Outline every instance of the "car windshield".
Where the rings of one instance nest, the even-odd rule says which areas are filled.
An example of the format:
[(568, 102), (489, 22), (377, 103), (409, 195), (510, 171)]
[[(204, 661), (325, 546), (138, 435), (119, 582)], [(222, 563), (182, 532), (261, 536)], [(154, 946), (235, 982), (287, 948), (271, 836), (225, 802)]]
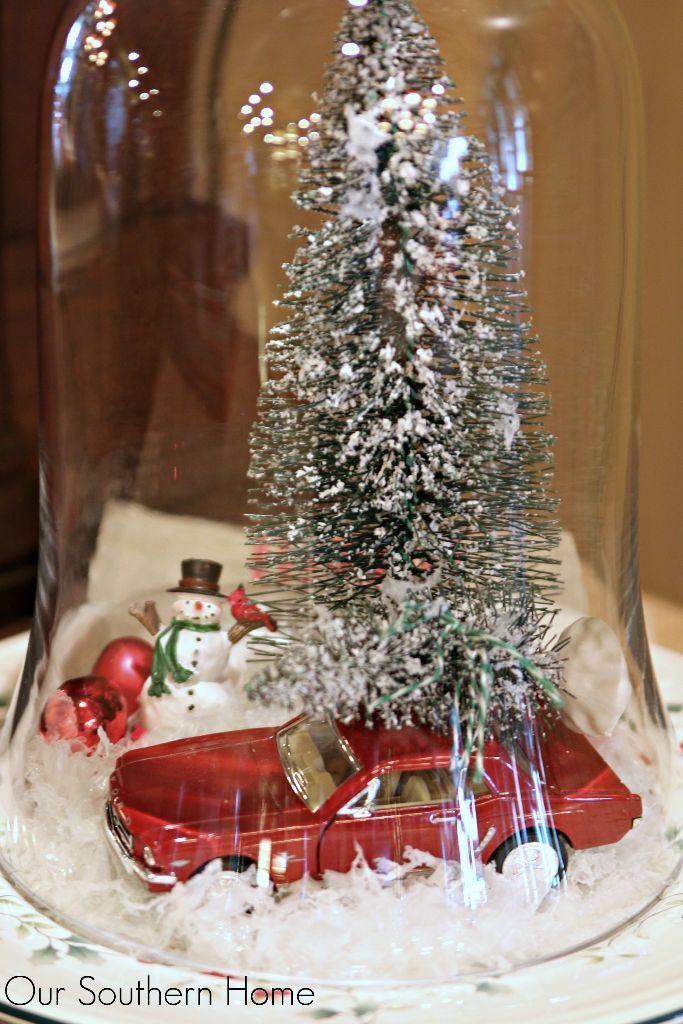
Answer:
[(278, 734), (277, 739), (279, 756), (288, 781), (297, 794), (311, 811), (315, 812), (346, 780), (359, 771), (360, 766), (348, 744), (339, 732), (331, 719), (316, 719), (304, 718)]

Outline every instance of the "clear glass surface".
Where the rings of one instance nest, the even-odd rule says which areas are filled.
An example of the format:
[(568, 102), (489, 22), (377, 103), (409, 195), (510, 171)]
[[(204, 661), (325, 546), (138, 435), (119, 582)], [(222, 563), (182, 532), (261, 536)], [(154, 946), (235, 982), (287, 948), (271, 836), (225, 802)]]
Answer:
[[(650, 661), (641, 608), (637, 538), (637, 319), (641, 159), (639, 91), (629, 42), (612, 3), (589, 0), (423, 0), (418, 5), (464, 102), (467, 130), (483, 142), (520, 230), (520, 266), (547, 375), (560, 531), (556, 632), (583, 618), (603, 624), (582, 651), (593, 689), (582, 721), (590, 737), (565, 727), (511, 751), (494, 738), (467, 772), (453, 773), (452, 742), (408, 729), (389, 734), (325, 720), (282, 728), (294, 712), (256, 705), (243, 696), (245, 640), (228, 669), (229, 698), (207, 728), (161, 722), (86, 756), (37, 735), (46, 700), (66, 681), (92, 673), (104, 645), (123, 636), (151, 639), (127, 609), (152, 598), (168, 623), (182, 559), (198, 557), (222, 563), (222, 594), (253, 582), (247, 560), (249, 440), (267, 370), (264, 347), (283, 314), (274, 304), (285, 283), (283, 265), (296, 253), (295, 224), (315, 231), (321, 219), (291, 201), (318, 119), (325, 71), (347, 0), (234, 0), (105, 0), (69, 6), (46, 75), (41, 178), (42, 351), (42, 523), (40, 580), (29, 655), (3, 738), (4, 866), (32, 898), (79, 928), (158, 958), (281, 975), (407, 981), (499, 970), (554, 956), (619, 926), (653, 899), (674, 869), (671, 736)], [(245, 854), (216, 840), (229, 829), (216, 806), (243, 806), (242, 834), (259, 834)], [(603, 820), (590, 837), (566, 842), (557, 820), (573, 807)], [(193, 842), (215, 866), (160, 896), (168, 872), (181, 874)], [(154, 746), (196, 732), (232, 735), (203, 749)], [(598, 735), (608, 685), (622, 703), (610, 735)], [(106, 799), (119, 853), (107, 850), (103, 827)], [(127, 876), (120, 867), (121, 847), (131, 850), (138, 872)], [(602, 804), (581, 805), (604, 772)], [(527, 843), (505, 847), (523, 816)], [(128, 818), (119, 794), (143, 794)], [(154, 755), (116, 759), (131, 745)], [(303, 810), (319, 816), (303, 829)]]

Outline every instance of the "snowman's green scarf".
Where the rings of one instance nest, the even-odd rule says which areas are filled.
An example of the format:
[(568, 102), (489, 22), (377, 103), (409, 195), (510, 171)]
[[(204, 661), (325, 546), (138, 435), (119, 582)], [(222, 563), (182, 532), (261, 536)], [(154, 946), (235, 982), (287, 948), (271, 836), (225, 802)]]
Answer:
[[(206, 633), (219, 631), (221, 626), (217, 623), (211, 624), (199, 624), (175, 619), (157, 635), (154, 651), (151, 675), (151, 684), (148, 692), (151, 697), (159, 697), (172, 692), (166, 683), (166, 676), (170, 674), (176, 683), (183, 683), (188, 681), (194, 674), (193, 670), (187, 669), (179, 663), (177, 653), (177, 645), (180, 634), (184, 629), (199, 633)], [(168, 637), (167, 644), (161, 642)]]

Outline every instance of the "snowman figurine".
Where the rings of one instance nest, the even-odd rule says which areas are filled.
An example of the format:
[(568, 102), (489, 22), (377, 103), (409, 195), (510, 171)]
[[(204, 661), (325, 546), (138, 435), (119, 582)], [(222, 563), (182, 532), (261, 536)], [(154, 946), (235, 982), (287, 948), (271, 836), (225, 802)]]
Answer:
[(172, 606), (173, 616), (169, 625), (160, 623), (154, 602), (146, 602), (143, 608), (131, 606), (130, 611), (155, 637), (152, 671), (143, 688), (140, 700), (141, 723), (146, 730), (183, 725), (190, 719), (204, 718), (220, 710), (231, 699), (225, 683), (232, 644), (227, 631), (221, 627), (222, 601), (228, 598), (218, 591), (222, 565), (210, 560), (188, 559), (182, 562), (182, 578), (177, 586), (168, 589), (179, 596)]

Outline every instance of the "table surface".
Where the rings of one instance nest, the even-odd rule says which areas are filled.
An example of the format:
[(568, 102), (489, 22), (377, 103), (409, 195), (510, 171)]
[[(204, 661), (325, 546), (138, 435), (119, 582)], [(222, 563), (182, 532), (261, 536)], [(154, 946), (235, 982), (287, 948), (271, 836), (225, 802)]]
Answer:
[(644, 598), (644, 607), (648, 633), (650, 641), (668, 649), (683, 653), (683, 607), (657, 595), (647, 593)]

